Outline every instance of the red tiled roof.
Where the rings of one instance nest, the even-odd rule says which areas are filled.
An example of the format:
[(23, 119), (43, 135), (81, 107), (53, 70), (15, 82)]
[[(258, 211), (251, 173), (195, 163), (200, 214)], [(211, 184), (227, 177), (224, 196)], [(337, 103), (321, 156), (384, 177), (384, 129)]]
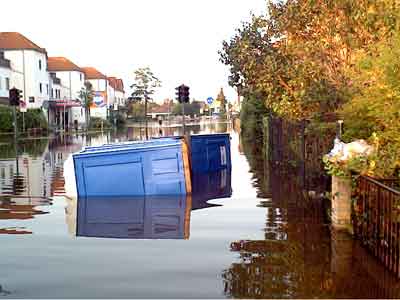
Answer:
[(153, 107), (150, 109), (150, 113), (170, 113), (172, 109), (172, 104), (170, 103), (163, 103), (162, 105)]
[(21, 34), (17, 32), (0, 32), (0, 49), (5, 50), (16, 50), (20, 49), (29, 50), (35, 50), (42, 53), (47, 54), (46, 50), (45, 49), (40, 47)]
[(106, 76), (100, 72), (96, 69), (92, 67), (82, 67), (81, 70), (85, 73), (86, 79), (107, 79), (107, 76)]
[(64, 57), (48, 57), (48, 71), (77, 71), (82, 72), (81, 68), (68, 59)]
[(108, 77), (108, 80), (111, 87), (115, 90), (119, 91), (124, 92), (124, 87), (122, 79), (119, 79), (115, 77)]
[(124, 87), (123, 80), (121, 79), (117, 79), (117, 90), (122, 91), (120, 92), (124, 92)]

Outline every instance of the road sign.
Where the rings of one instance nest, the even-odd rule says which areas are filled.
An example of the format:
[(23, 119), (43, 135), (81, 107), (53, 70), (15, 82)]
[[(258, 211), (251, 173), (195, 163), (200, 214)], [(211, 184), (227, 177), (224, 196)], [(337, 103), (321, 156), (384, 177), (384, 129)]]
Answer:
[(20, 101), (19, 105), (20, 111), (21, 112), (27, 112), (27, 106), (25, 101), (21, 100)]
[(213, 103), (214, 99), (212, 97), (208, 97), (207, 99), (207, 103), (210, 105)]

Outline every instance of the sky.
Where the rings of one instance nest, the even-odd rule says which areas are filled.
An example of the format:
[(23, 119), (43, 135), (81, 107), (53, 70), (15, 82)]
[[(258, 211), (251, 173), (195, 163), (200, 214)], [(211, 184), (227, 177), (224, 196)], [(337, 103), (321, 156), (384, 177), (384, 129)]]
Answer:
[(221, 87), (229, 101), (237, 100), (236, 92), (228, 85), (229, 68), (220, 62), (218, 52), (222, 47), (222, 41), (230, 38), (243, 21), (250, 20), (250, 14), (264, 14), (266, 9), (266, 0), (34, 0), (10, 0), (1, 2), (1, 10), (11, 12), (1, 14), (0, 23), (0, 31), (15, 31), (21, 33), (41, 47), (46, 48), (49, 56), (65, 56), (81, 67), (92, 66), (108, 76), (114, 76), (123, 78), (127, 93), (131, 93), (129, 87), (133, 82), (135, 69), (149, 66), (163, 84), (154, 97), (158, 101), (168, 98), (175, 98), (175, 88), (182, 83), (189, 86), (191, 98), (205, 101), (207, 97), (216, 97)]

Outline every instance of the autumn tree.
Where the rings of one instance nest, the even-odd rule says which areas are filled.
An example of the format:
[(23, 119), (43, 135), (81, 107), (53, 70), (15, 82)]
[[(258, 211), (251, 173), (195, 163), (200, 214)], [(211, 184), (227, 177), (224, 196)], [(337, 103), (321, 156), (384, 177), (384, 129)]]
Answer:
[(149, 67), (144, 67), (146, 68), (141, 68), (137, 69), (134, 73), (135, 77), (134, 78), (134, 82), (131, 86), (133, 92), (131, 96), (132, 101), (137, 102), (144, 102), (144, 116), (146, 124), (146, 138), (148, 138), (148, 124), (147, 117), (148, 105), (148, 101), (151, 100), (156, 90), (156, 88), (161, 87), (161, 82), (154, 74)]

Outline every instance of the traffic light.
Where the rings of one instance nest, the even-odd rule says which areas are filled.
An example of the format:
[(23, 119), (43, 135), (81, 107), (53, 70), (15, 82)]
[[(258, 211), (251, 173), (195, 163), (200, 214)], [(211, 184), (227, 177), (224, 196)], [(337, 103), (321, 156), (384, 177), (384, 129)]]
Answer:
[(180, 103), (189, 103), (189, 98), (190, 100), (189, 93), (189, 87), (183, 84), (175, 89), (178, 91), (176, 93), (177, 99), (179, 102)]
[(21, 98), (22, 98), (21, 92), (22, 92), (21, 90), (14, 88), (13, 88), (9, 90), (9, 104), (12, 106), (19, 106)]

